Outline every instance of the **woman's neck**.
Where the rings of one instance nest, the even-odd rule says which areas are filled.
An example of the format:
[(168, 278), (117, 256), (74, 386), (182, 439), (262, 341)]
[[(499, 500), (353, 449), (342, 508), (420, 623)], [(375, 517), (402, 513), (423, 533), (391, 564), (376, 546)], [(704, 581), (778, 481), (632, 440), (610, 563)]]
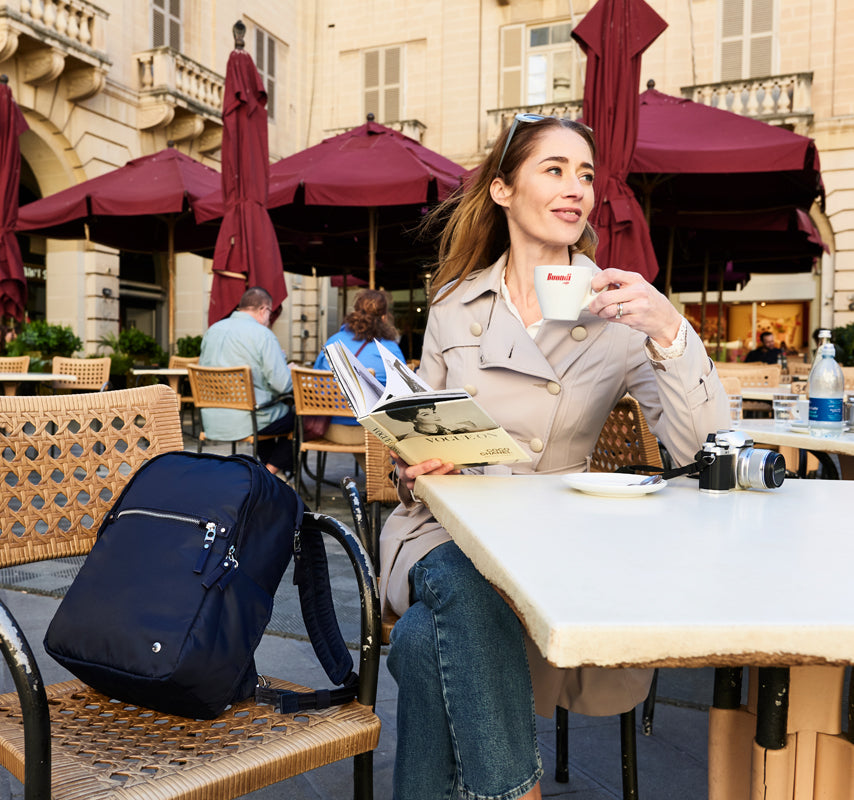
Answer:
[(505, 271), (505, 283), (511, 300), (518, 311), (526, 327), (542, 319), (542, 314), (536, 295), (534, 277), (534, 267), (541, 264), (569, 264), (569, 251), (565, 249), (558, 253), (516, 248), (511, 246)]

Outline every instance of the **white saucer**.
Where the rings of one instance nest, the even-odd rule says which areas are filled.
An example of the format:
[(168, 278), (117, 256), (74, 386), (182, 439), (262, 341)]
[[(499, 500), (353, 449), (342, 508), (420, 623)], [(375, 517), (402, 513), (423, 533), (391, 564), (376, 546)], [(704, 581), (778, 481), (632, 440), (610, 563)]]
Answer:
[(657, 492), (668, 486), (666, 481), (644, 485), (638, 484), (647, 476), (616, 473), (573, 473), (561, 476), (564, 482), (569, 487), (590, 495), (617, 497), (634, 497)]

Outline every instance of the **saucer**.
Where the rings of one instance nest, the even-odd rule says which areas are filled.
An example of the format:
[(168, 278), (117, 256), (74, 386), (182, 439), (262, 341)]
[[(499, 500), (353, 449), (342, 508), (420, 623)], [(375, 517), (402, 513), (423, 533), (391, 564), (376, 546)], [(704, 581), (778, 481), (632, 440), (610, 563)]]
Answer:
[(653, 484), (642, 485), (638, 484), (647, 476), (616, 473), (573, 473), (562, 476), (563, 482), (571, 488), (589, 495), (616, 497), (635, 497), (657, 492), (666, 487), (668, 482), (664, 481)]

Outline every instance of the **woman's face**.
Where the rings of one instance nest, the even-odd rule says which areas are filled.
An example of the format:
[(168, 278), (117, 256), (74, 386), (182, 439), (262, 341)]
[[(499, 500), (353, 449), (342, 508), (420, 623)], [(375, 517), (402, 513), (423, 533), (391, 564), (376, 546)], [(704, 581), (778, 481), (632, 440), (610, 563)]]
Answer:
[(592, 154), (588, 145), (580, 135), (569, 129), (560, 127), (548, 127), (535, 141), (532, 151), (516, 172), (513, 186), (509, 187), (498, 177), (493, 183), (493, 199), (507, 209), (508, 228), (514, 245), (525, 243), (523, 239), (545, 250), (567, 247), (576, 243), (583, 232), (594, 201), (593, 184), (594, 171)]
[(415, 420), (415, 424), (430, 424), (438, 422), (439, 417), (434, 407), (430, 406), (425, 406), (418, 409)]

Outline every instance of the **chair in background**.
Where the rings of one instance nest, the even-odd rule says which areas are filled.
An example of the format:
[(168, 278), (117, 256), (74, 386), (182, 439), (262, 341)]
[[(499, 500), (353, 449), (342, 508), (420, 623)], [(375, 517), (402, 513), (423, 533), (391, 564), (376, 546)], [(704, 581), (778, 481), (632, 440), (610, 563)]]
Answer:
[[(26, 636), (7, 608), (1, 604), (0, 645), (17, 689), (0, 697), (0, 762), (25, 785), (25, 798), (75, 797), (86, 798), (156, 797), (160, 800), (184, 800), (189, 797), (228, 800), (326, 764), (353, 757), (355, 797), (368, 800), (372, 797), (372, 751), (378, 745), (380, 723), (374, 712), (379, 661), (379, 605), (372, 572), (353, 533), (328, 516), (307, 513), (302, 524), (332, 536), (341, 543), (353, 564), (361, 596), (361, 632), (358, 701), (322, 710), (280, 714), (252, 699), (236, 703), (214, 720), (192, 720), (115, 702), (76, 679), (45, 687)], [(8, 456), (0, 462), (0, 478), (5, 492), (0, 553), (0, 567), (89, 553), (100, 523), (136, 469), (157, 454), (183, 448), (178, 402), (175, 393), (162, 384), (101, 394), (0, 397), (0, 439)], [(272, 677), (272, 686), (301, 692), (307, 689)]]
[[(355, 456), (365, 454), (365, 442), (354, 445), (336, 443), (324, 437), (305, 439), (304, 421), (306, 416), (355, 417), (331, 370), (319, 370), (297, 366), (290, 368), (293, 382), (296, 419), (295, 483), (298, 494), (301, 490), (303, 469), (315, 482), (315, 509), (319, 508), (321, 500), (321, 486), (324, 481), (327, 453), (350, 453)], [(316, 474), (311, 474), (306, 458), (309, 452), (316, 452)]]
[(721, 377), (720, 379), (725, 391), (729, 395), (737, 395), (741, 394), (741, 390), (742, 388), (740, 379), (734, 376), (729, 376), (727, 377)]
[[(189, 409), (190, 412), (192, 436), (196, 437), (196, 413), (189, 381), (189, 377), (185, 378), (181, 378), (178, 382), (180, 404), (182, 423), (185, 409)], [(175, 369), (185, 368), (190, 364), (198, 364), (200, 357), (184, 357), (173, 355), (169, 357), (168, 368)]]
[[(292, 399), (288, 397), (276, 398), (265, 404), (257, 405), (255, 401), (254, 385), (252, 379), (251, 368), (247, 365), (232, 367), (204, 367), (191, 363), (187, 366), (193, 404), (196, 409), (211, 408), (224, 408), (248, 412), (251, 418), (252, 435), (223, 440), (231, 443), (231, 453), (235, 455), (238, 442), (250, 444), (253, 456), (257, 458), (257, 441), (278, 438), (258, 434), (257, 413), (261, 409), (280, 402), (291, 403)], [(204, 445), (208, 438), (200, 424), (197, 452), (202, 452)]]
[[(0, 372), (17, 373), (24, 373), (29, 371), (30, 356), (10, 357), (12, 356), (4, 356), (0, 358)], [(5, 393), (11, 395), (15, 394), (20, 384), (19, 382), (10, 383), (4, 383), (3, 389)]]
[(589, 468), (591, 472), (614, 472), (621, 467), (635, 465), (643, 465), (662, 468), (663, 464), (658, 441), (649, 428), (637, 400), (627, 395), (618, 401), (604, 424), (592, 453)]
[(808, 363), (796, 361), (789, 361), (788, 366), (790, 375), (797, 378), (807, 378), (813, 365), (812, 363)]
[[(741, 383), (742, 389), (753, 387), (776, 387), (780, 385), (781, 366), (774, 364), (748, 363), (735, 365), (731, 364), (716, 364), (719, 377), (737, 377)], [(742, 404), (742, 412), (746, 418), (769, 418), (773, 416), (771, 401), (759, 400), (744, 400)]]
[(99, 358), (75, 358), (56, 356), (52, 359), (52, 372), (56, 374), (76, 375), (77, 381), (58, 380), (53, 382), (53, 391), (63, 391), (72, 392), (91, 391), (102, 392), (110, 388), (110, 380), (111, 358), (107, 356)]

